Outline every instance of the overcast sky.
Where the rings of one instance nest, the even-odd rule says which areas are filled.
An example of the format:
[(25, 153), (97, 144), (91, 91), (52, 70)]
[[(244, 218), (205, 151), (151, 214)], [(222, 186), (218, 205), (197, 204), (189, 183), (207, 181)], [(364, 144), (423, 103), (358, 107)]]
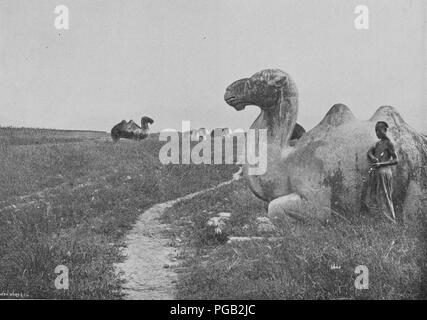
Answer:
[[(254, 106), (239, 113), (224, 103), (223, 96), (225, 89), (231, 82), (267, 68), (279, 68), (291, 74), (298, 85), (300, 96), (299, 122), (308, 130), (320, 121), (334, 103), (346, 103), (359, 119), (368, 119), (380, 105), (395, 105), (409, 125), (427, 132), (425, 61), (425, 1), (421, 0), (270, 0), (102, 0), (46, 0), (40, 1), (18, 0), (0, 0), (0, 125), (74, 129), (108, 130), (122, 119), (139, 121), (143, 115), (155, 118), (154, 132), (165, 128), (180, 128), (182, 120), (190, 120), (193, 127), (249, 127), (259, 112)], [(59, 4), (68, 6), (70, 13), (70, 30), (56, 30), (54, 26), (54, 7)], [(370, 14), (370, 30), (356, 30), (354, 26), (355, 8), (360, 3), (368, 6)]]

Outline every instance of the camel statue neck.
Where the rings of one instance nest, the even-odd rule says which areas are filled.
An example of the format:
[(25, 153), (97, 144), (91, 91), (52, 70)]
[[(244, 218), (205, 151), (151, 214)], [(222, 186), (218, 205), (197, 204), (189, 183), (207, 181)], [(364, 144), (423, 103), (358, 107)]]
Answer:
[(290, 139), (296, 123), (298, 110), (298, 97), (295, 95), (290, 95), (283, 91), (276, 106), (266, 110), (262, 110), (261, 116), (265, 125), (268, 130), (268, 143), (280, 144), (281, 149), (288, 147)]
[(141, 127), (143, 130), (147, 130), (148, 128), (147, 122), (142, 120), (141, 123)]

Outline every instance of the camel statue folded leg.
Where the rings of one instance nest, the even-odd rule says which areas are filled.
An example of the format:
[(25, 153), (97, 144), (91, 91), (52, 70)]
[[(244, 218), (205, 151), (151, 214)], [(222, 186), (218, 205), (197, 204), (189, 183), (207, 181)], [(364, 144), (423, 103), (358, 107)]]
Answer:
[(255, 105), (261, 109), (261, 113), (252, 125), (250, 129), (267, 129), (267, 171), (261, 175), (249, 175), (247, 163), (243, 168), (243, 173), (251, 189), (256, 196), (269, 203), (268, 212), (270, 217), (291, 220), (304, 220), (314, 218), (322, 220), (328, 219), (335, 212), (345, 216), (360, 214), (370, 165), (366, 156), (368, 150), (377, 140), (374, 130), (376, 121), (385, 121), (390, 125), (389, 132), (395, 144), (399, 160), (398, 166), (393, 169), (393, 201), (398, 213), (408, 221), (416, 222), (418, 209), (427, 190), (427, 138), (409, 126), (394, 108), (389, 106), (380, 107), (368, 121), (357, 120), (348, 107), (342, 104), (334, 105), (319, 124), (296, 139), (292, 139), (298, 112), (298, 91), (295, 83), (288, 74), (280, 70), (268, 69), (232, 83), (226, 90), (224, 100), (238, 111), (242, 110), (248, 105)]

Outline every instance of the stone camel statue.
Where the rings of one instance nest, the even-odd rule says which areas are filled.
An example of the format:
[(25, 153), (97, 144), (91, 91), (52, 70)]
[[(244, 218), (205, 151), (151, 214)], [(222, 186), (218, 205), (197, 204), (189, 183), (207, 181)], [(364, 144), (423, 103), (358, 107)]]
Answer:
[(141, 127), (132, 120), (128, 122), (123, 120), (118, 124), (113, 127), (111, 131), (111, 136), (113, 141), (116, 142), (121, 138), (137, 140), (137, 141), (145, 139), (149, 134), (149, 129), (148, 124), (154, 123), (154, 120), (145, 116), (141, 118)]
[(267, 172), (262, 175), (248, 175), (248, 165), (244, 165), (243, 173), (251, 189), (256, 196), (269, 203), (268, 210), (270, 218), (280, 218), (291, 222), (313, 218), (328, 220), (332, 214), (353, 215), (360, 214), (370, 165), (367, 158), (367, 151), (377, 140), (374, 129), (376, 121), (386, 121), (389, 125), (389, 136), (394, 141), (399, 160), (398, 166), (393, 168), (393, 200), (399, 220), (407, 222), (417, 221), (417, 210), (422, 207), (421, 202), (427, 191), (427, 138), (410, 127), (393, 107), (387, 106), (380, 107), (368, 121), (357, 120), (348, 107), (342, 104), (335, 104), (318, 125), (291, 143), (291, 135), (295, 127), (298, 113), (298, 91), (295, 83), (288, 74), (280, 70), (269, 69), (256, 73), (251, 77), (236, 81), (227, 88), (224, 97), (226, 103), (238, 110), (242, 110), (248, 105), (255, 105), (261, 109), (261, 113), (252, 125), (250, 129), (267, 129)]

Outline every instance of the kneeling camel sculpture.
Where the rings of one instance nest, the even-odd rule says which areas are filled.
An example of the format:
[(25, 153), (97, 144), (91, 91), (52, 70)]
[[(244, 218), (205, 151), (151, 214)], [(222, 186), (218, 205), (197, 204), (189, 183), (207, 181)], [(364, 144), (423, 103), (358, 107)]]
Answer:
[(389, 134), (394, 141), (400, 164), (394, 169), (393, 201), (401, 219), (403, 212), (406, 219), (416, 221), (416, 214), (427, 189), (427, 138), (410, 127), (393, 107), (387, 106), (380, 107), (368, 121), (357, 120), (348, 107), (342, 104), (335, 104), (318, 125), (291, 143), (291, 135), (296, 124), (298, 109), (298, 91), (295, 83), (288, 74), (280, 70), (270, 69), (256, 73), (251, 77), (236, 81), (227, 88), (224, 97), (226, 103), (238, 110), (242, 110), (248, 105), (255, 105), (261, 109), (261, 113), (252, 125), (250, 129), (267, 129), (267, 172), (262, 175), (248, 175), (248, 165), (244, 165), (243, 173), (251, 189), (256, 196), (269, 203), (268, 210), (270, 218), (283, 218), (291, 221), (311, 218), (328, 219), (334, 211), (340, 214), (359, 214), (364, 193), (368, 171), (370, 166), (366, 155), (368, 150), (377, 140), (374, 130), (376, 121), (385, 121), (390, 125)]
[(113, 141), (116, 142), (121, 138), (137, 140), (142, 140), (146, 138), (149, 134), (149, 129), (148, 124), (154, 123), (153, 119), (145, 116), (141, 118), (141, 126), (137, 125), (132, 119), (127, 123), (124, 119), (118, 124), (113, 127), (111, 131), (111, 136)]

